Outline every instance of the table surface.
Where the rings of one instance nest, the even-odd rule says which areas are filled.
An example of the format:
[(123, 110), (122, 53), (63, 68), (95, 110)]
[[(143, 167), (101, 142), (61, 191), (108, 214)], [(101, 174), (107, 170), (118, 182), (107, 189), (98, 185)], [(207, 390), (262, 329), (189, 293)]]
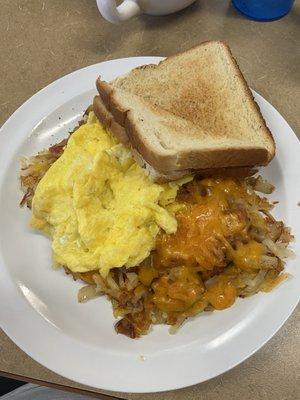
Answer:
[[(133, 56), (165, 56), (186, 49), (206, 40), (224, 40), (229, 44), (250, 86), (273, 104), (289, 123), (295, 132), (299, 132), (300, 123), (299, 112), (300, 92), (299, 88), (300, 42), (300, 0), (296, 1), (290, 14), (281, 20), (267, 23), (261, 23), (248, 20), (239, 15), (227, 0), (201, 0), (179, 13), (165, 17), (142, 16), (118, 26), (111, 25), (100, 17), (94, 1), (78, 0), (2, 0), (0, 18), (1, 55), (0, 76), (0, 125), (28, 98), (54, 80), (70, 72), (88, 65), (110, 59)], [(54, 374), (34, 361), (18, 348), (4, 333), (0, 331), (0, 374), (72, 390), (80, 390), (103, 399), (109, 399), (108, 395), (126, 399), (159, 399), (250, 400), (254, 399), (293, 400), (300, 397), (300, 311), (298, 307), (283, 328), (257, 353), (239, 366), (221, 376), (202, 384), (171, 392), (145, 395), (112, 393), (85, 387)]]

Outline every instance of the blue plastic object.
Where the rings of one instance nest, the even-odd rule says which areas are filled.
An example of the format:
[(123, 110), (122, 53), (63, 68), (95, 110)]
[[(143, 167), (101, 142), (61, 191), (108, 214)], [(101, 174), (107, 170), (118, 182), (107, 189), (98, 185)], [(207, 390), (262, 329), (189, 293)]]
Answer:
[(260, 21), (269, 21), (278, 19), (282, 17), (288, 13), (291, 9), (295, 0), (233, 0), (233, 4), (237, 10), (249, 18)]

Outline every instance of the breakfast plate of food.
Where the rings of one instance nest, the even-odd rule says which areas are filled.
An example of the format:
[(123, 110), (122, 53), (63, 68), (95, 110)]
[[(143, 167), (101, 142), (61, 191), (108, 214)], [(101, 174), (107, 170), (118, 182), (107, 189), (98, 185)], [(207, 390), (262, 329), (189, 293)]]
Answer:
[(250, 90), (227, 44), (211, 41), (165, 59), (158, 57), (136, 57), (107, 61), (78, 70), (54, 82), (36, 94), (20, 107), (1, 128), (0, 192), (0, 298), (3, 305), (0, 312), (0, 326), (16, 344), (34, 359), (55, 372), (80, 383), (103, 389), (122, 392), (151, 392), (175, 389), (202, 382), (225, 372), (250, 356), (272, 337), (287, 319), (299, 301), (299, 200), (299, 141), (283, 117), (260, 95)]

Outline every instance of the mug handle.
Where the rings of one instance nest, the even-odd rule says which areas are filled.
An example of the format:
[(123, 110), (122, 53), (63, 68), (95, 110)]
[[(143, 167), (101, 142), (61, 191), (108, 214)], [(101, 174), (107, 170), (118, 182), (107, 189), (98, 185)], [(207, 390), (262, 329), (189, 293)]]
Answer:
[(116, 24), (122, 21), (128, 20), (134, 16), (140, 14), (141, 10), (137, 2), (133, 0), (124, 0), (121, 5), (120, 4), (117, 8), (115, 0), (96, 0), (98, 8), (103, 17), (110, 22)]

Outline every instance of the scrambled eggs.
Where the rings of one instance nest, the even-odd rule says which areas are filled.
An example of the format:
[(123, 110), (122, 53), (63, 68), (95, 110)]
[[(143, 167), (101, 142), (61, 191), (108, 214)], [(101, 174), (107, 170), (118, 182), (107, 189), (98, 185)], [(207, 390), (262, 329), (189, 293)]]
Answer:
[(129, 150), (121, 144), (108, 132), (100, 124), (91, 111), (87, 122), (72, 134), (62, 155), (48, 170), (37, 186), (32, 203), (32, 227), (40, 230), (52, 237), (52, 247), (55, 264), (66, 266), (73, 272), (85, 272), (98, 269), (105, 277), (111, 268), (126, 266), (131, 267), (143, 261), (154, 247), (157, 234), (161, 228), (167, 233), (176, 233), (177, 223), (171, 208), (176, 206), (175, 200), (178, 188), (189, 179), (182, 180), (175, 183), (155, 184), (146, 175), (143, 169), (135, 163)]

